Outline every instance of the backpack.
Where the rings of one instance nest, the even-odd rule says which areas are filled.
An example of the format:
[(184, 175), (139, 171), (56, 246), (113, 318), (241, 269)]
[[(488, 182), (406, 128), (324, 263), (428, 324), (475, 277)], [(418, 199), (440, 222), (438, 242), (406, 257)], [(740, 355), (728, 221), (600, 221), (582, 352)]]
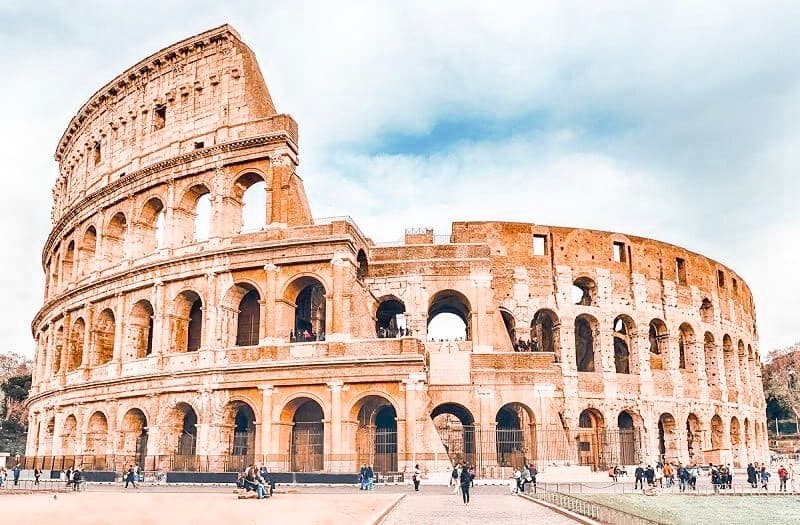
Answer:
[(456, 467), (454, 467), (451, 474), (451, 478), (454, 479), (456, 479), (460, 476)]

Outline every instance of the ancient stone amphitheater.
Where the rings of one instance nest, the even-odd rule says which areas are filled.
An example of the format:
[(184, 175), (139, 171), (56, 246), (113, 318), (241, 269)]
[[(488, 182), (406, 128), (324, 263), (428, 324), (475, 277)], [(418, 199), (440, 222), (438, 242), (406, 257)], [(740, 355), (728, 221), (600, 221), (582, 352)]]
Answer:
[(527, 460), (543, 471), (581, 464), (596, 469), (656, 460), (747, 462), (765, 459), (767, 438), (754, 308), (749, 287), (731, 268), (674, 245), (618, 233), (508, 222), (456, 222), (445, 239), (426, 229), (411, 229), (396, 243), (374, 243), (348, 218), (314, 219), (298, 173), (298, 128), (291, 116), (277, 112), (252, 51), (228, 25), (185, 39), (142, 60), (97, 91), (70, 122), (55, 151), (60, 174), (54, 188), (53, 226), (41, 256), (46, 280), (45, 303), (31, 324), (37, 347), (25, 463), (56, 469), (75, 464), (90, 470), (117, 470), (136, 461), (146, 469), (176, 472), (234, 472), (250, 461), (265, 461), (273, 471), (333, 475), (371, 462), (383, 476), (396, 475), (418, 462), (428, 472), (445, 472), (456, 459), (475, 462), (480, 476), (501, 476)]

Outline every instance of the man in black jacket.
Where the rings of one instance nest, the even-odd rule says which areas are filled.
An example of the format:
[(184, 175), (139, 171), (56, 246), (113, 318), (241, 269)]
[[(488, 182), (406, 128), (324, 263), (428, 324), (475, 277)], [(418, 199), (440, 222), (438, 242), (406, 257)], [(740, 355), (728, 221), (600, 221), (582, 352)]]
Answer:
[(635, 489), (643, 489), (644, 470), (642, 465), (638, 465), (635, 471)]

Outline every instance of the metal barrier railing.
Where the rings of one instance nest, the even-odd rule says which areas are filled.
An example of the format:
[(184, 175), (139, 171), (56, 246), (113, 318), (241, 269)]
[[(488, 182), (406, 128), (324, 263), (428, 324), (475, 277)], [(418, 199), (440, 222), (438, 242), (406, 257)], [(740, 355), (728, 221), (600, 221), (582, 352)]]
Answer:
[(59, 480), (42, 479), (37, 483), (31, 479), (20, 479), (15, 485), (12, 479), (7, 479), (0, 488), (0, 492), (12, 492), (17, 490), (28, 491), (62, 492), (66, 492), (68, 488), (65, 481)]
[(617, 525), (664, 525), (663, 523), (623, 511), (612, 507), (573, 496), (569, 494), (547, 490), (536, 485), (525, 495), (543, 501), (600, 522)]

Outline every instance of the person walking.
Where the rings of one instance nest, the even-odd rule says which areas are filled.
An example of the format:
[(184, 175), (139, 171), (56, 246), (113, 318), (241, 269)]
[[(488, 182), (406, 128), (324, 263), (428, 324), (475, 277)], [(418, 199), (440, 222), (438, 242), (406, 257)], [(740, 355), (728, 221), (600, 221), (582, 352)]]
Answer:
[(474, 476), (470, 473), (470, 469), (465, 465), (462, 469), (460, 476), (460, 487), (462, 494), (462, 499), (464, 504), (468, 506), (470, 501), (470, 486), (473, 480)]
[(679, 488), (680, 492), (685, 492), (689, 479), (689, 472), (683, 465), (679, 465), (677, 474), (679, 481)]
[(672, 465), (670, 463), (666, 463), (663, 468), (663, 476), (666, 481), (667, 487), (670, 488), (674, 485), (674, 473)]
[(420, 482), (421, 478), (421, 472), (418, 464), (415, 464), (412, 479), (414, 485), (414, 489), (415, 491), (419, 491)]
[(780, 483), (779, 490), (781, 492), (786, 492), (787, 488), (787, 483), (789, 474), (787, 469), (782, 465), (780, 465), (778, 472), (779, 479)]
[(366, 474), (368, 482), (367, 483), (367, 490), (374, 490), (374, 486), (375, 476), (373, 468), (371, 464), (367, 466)]
[(770, 475), (765, 466), (762, 465), (760, 473), (760, 477), (762, 488), (766, 491), (768, 488), (768, 483)]
[(749, 463), (747, 469), (747, 481), (750, 485), (752, 489), (757, 487), (757, 473), (756, 469), (753, 464), (754, 463)]
[(644, 475), (644, 470), (643, 465), (639, 465), (635, 471), (635, 489), (643, 489)]
[(19, 463), (17, 463), (12, 469), (13, 478), (13, 482), (14, 486), (18, 486), (21, 470)]
[(457, 493), (459, 484), (459, 479), (461, 467), (461, 463), (459, 461), (453, 468), (452, 473), (451, 471), (450, 485), (453, 489), (453, 493)]
[(130, 466), (125, 476), (125, 484), (124, 488), (128, 488), (129, 483), (132, 484), (133, 488), (137, 488), (136, 485), (134, 467)]
[(39, 486), (41, 474), (41, 471), (37, 466), (34, 470), (35, 485)]

